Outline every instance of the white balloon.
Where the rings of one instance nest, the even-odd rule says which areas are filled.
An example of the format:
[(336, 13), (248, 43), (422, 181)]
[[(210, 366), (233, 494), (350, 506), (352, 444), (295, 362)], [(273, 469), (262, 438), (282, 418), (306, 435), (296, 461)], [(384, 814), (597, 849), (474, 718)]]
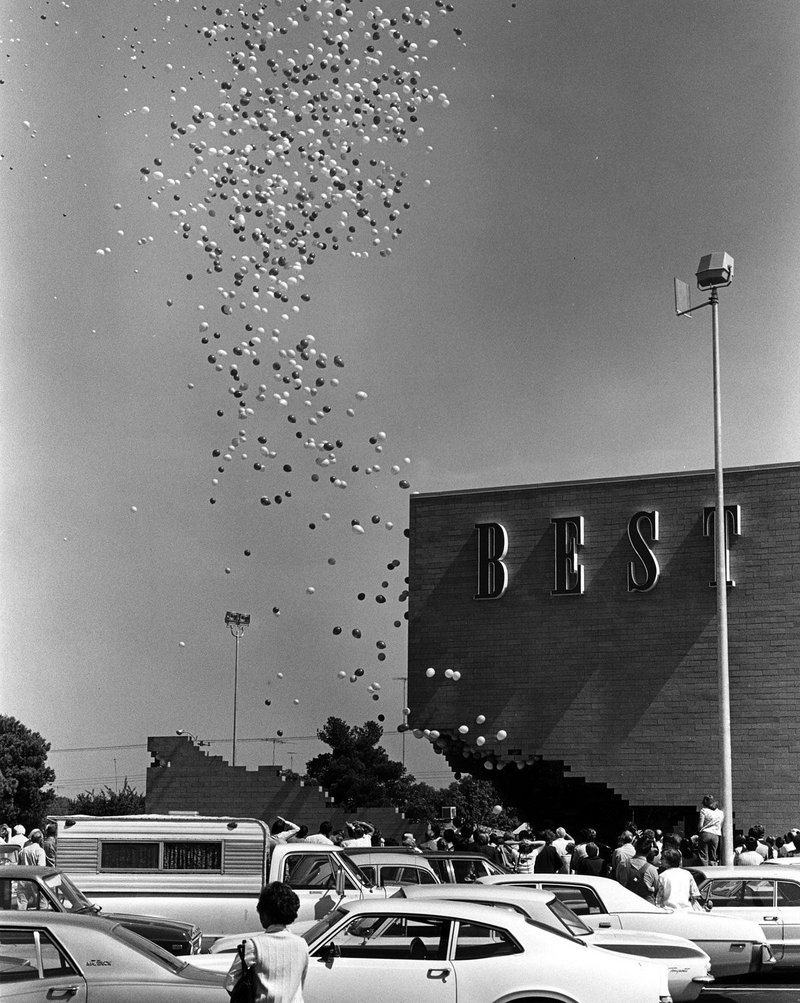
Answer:
[(504, 741), (507, 737), (507, 732), (501, 729), (497, 732), (496, 737), (498, 741)]
[(435, 669), (431, 667), (429, 667), (426, 671), (426, 677), (431, 678), (435, 676)]

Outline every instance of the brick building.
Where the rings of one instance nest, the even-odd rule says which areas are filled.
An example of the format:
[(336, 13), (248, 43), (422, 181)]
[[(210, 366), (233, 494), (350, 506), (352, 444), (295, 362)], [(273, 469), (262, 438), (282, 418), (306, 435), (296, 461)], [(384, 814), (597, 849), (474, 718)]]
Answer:
[[(631, 815), (641, 824), (676, 825), (692, 832), (701, 795), (718, 793), (719, 773), (713, 472), (697, 472), (419, 495), (410, 499), (409, 726), (430, 739), (454, 769), (494, 778), (507, 800), (533, 820), (602, 826), (606, 834)], [(800, 740), (797, 674), (800, 667), (800, 463), (731, 469), (724, 474), (729, 563), (728, 613), (735, 827), (762, 822), (775, 833), (799, 823)]]
[(289, 776), (281, 766), (260, 766), (255, 770), (240, 766), (232, 766), (221, 757), (210, 755), (186, 735), (151, 736), (147, 743), (152, 762), (147, 768), (145, 805), (147, 813), (196, 812), (201, 815), (243, 816), (261, 819), (271, 824), (279, 815), (299, 825), (307, 825), (310, 832), (316, 833), (322, 820), (330, 820), (335, 829), (343, 828), (346, 822), (360, 819), (368, 821), (386, 836), (399, 840), (405, 829), (411, 828), (401, 812), (388, 806), (366, 807), (346, 812), (323, 788)]

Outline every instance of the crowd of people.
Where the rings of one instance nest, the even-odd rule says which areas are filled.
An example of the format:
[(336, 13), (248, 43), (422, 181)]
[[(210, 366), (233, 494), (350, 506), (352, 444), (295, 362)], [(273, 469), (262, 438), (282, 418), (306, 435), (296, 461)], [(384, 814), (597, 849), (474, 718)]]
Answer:
[(51, 867), (55, 867), (55, 843), (57, 828), (55, 824), (49, 822), (44, 829), (34, 828), (28, 834), (24, 825), (17, 824), (11, 829), (7, 824), (0, 824), (0, 848), (2, 852), (0, 863)]

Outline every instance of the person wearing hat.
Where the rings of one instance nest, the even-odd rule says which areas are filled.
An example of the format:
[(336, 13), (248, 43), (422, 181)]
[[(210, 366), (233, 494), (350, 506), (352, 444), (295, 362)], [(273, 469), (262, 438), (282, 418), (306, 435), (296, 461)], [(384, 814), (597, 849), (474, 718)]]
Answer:
[(13, 834), (9, 839), (9, 843), (16, 843), (21, 848), (25, 846), (28, 841), (26, 834), (26, 830), (24, 826), (20, 824), (14, 825)]

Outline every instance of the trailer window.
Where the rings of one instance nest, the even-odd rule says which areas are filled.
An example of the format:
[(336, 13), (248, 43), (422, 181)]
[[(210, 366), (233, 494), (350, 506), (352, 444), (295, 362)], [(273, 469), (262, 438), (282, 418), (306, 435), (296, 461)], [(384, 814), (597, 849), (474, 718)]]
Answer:
[(158, 842), (136, 842), (114, 841), (101, 844), (101, 870), (148, 870), (155, 871), (159, 869), (160, 846)]
[(163, 870), (209, 870), (218, 872), (222, 871), (222, 844), (218, 842), (192, 842), (188, 843), (170, 842), (164, 842)]

